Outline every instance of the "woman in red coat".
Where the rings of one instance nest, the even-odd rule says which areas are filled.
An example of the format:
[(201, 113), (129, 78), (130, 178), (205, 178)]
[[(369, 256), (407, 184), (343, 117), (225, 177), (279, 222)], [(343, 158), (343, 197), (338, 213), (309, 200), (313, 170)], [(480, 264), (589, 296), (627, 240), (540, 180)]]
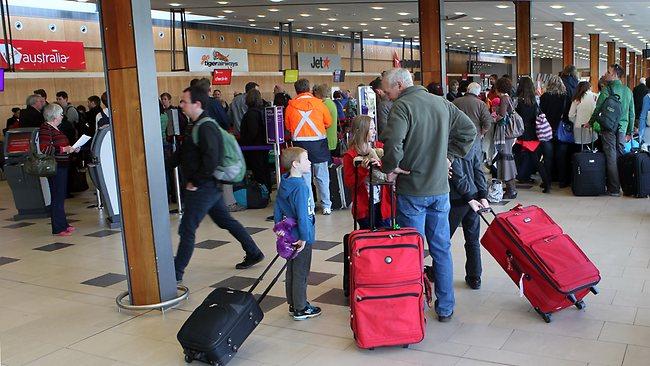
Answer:
[[(373, 204), (369, 205), (369, 174), (368, 163), (372, 161), (380, 162), (380, 157), (384, 154), (382, 149), (372, 147), (372, 142), (375, 138), (376, 131), (371, 118), (364, 115), (359, 115), (352, 120), (352, 136), (348, 151), (343, 155), (344, 184), (356, 195), (355, 204), (352, 210), (353, 217), (358, 223), (361, 229), (370, 229), (369, 206), (375, 210), (375, 227), (389, 227), (391, 214), (390, 195), (390, 187), (383, 185), (374, 185)], [(386, 178), (377, 165), (373, 170), (372, 183), (380, 183), (385, 182)]]

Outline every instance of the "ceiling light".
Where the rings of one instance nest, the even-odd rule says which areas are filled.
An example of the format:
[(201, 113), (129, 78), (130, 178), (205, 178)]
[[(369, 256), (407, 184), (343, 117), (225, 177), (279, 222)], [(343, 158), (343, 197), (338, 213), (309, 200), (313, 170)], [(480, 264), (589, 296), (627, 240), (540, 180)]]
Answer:
[(250, 22), (254, 22), (257, 20), (253, 18), (251, 18), (247, 20)]
[(601, 31), (604, 29), (600, 28), (595, 28), (596, 31)]
[(402, 26), (408, 26), (411, 24), (407, 23), (401, 23)]
[(563, 15), (572, 16), (576, 14), (577, 13), (571, 12), (566, 12), (562, 14), (565, 14)]
[(456, 12), (453, 14), (458, 15), (465, 15), (465, 13), (463, 12)]
[(640, 33), (638, 32), (633, 32), (630, 34), (637, 35)]
[(332, 32), (335, 30), (333, 29), (328, 29), (328, 31)]
[(170, 6), (175, 7), (181, 6), (181, 4), (179, 3), (169, 3)]
[(271, 0), (269, 1), (276, 3), (281, 2), (284, 0)]
[(295, 30), (298, 32), (301, 32), (303, 30), (299, 28)]
[(484, 30), (482, 29), (477, 29), (477, 32), (480, 33), (484, 32)]
[(552, 27), (556, 24), (551, 23), (547, 23), (544, 25), (551, 27)]
[(347, 26), (343, 26), (342, 29), (346, 29), (346, 30), (350, 28)]
[(367, 26), (367, 23), (359, 23), (359, 25), (363, 26)]
[(265, 18), (266, 16), (267, 15), (260, 14), (256, 16), (260, 18)]
[(371, 9), (378, 10), (382, 10), (385, 8), (381, 6), (374, 6), (370, 8), (373, 8)]
[(595, 24), (587, 24), (588, 27), (595, 27)]
[(504, 24), (500, 23), (494, 23), (495, 26), (501, 26)]
[(305, 28), (310, 29), (314, 29), (314, 27), (312, 26), (308, 26)]
[(604, 34), (608, 34), (610, 33), (606, 31), (604, 31), (600, 33)]
[(270, 12), (278, 12), (279, 10), (280, 9), (271, 8), (267, 10)]
[(598, 8), (596, 9), (604, 10), (609, 8), (609, 6), (605, 5), (598, 5), (594, 7)]
[(484, 19), (485, 18), (479, 17), (473, 17), (473, 19), (479, 21)]
[(613, 20), (613, 21), (617, 22), (621, 22), (624, 20), (620, 18), (615, 18), (611, 20)]
[(556, 27), (553, 29), (558, 30), (562, 30), (562, 27)]
[(584, 18), (575, 18), (576, 21), (583, 21), (586, 19)]
[(471, 27), (465, 26), (463, 27), (462, 28), (462, 29), (467, 30), (471, 29)]
[(405, 12), (399, 12), (398, 15), (405, 16), (410, 14), (411, 13)]
[(305, 13), (301, 13), (300, 16), (303, 17), (310, 17), (310, 14)]
[(565, 7), (562, 5), (551, 5), (550, 7), (554, 9), (561, 9)]
[(604, 15), (606, 15), (610, 17), (616, 16), (618, 14), (614, 13), (607, 13)]
[(631, 26), (629, 25), (622, 25), (623, 28), (628, 28)]
[(386, 26), (382, 26), (381, 25), (380, 29), (384, 30), (388, 28)]
[(249, 24), (250, 27), (256, 27), (256, 24)]
[(229, 3), (228, 1), (218, 1), (217, 3), (221, 5), (225, 5)]
[(318, 10), (323, 11), (329, 11), (330, 9), (331, 8), (321, 7), (319, 8), (318, 9)]
[(287, 18), (287, 21), (292, 22), (295, 20), (292, 18)]
[(228, 10), (225, 10), (221, 11), (228, 14), (233, 13), (235, 12), (232, 10), (230, 10), (226, 9)]
[(324, 26), (328, 26), (328, 23), (322, 23), (319, 25)]
[(372, 18), (372, 20), (376, 21), (380, 21), (383, 19), (381, 18)]
[(451, 26), (455, 25), (455, 23), (447, 23), (447, 25)]
[(510, 26), (506, 28), (510, 30), (514, 30), (517, 29), (513, 26)]
[(504, 9), (509, 8), (509, 6), (507, 5), (496, 5), (497, 8)]

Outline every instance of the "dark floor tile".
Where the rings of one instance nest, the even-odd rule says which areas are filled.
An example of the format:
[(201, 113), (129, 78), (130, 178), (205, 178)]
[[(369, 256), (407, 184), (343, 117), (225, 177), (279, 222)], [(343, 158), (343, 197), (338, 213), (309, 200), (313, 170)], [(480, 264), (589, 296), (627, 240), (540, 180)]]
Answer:
[(84, 236), (93, 237), (97, 237), (99, 238), (109, 236), (111, 235), (120, 233), (120, 231), (112, 230), (102, 230), (89, 234), (88, 234)]
[(342, 251), (341, 253), (335, 255), (325, 260), (327, 261), (334, 262), (343, 263), (344, 259), (344, 255)]
[(531, 189), (533, 186), (534, 185), (522, 184), (517, 184), (516, 187), (518, 189)]
[(81, 284), (94, 286), (99, 287), (107, 287), (121, 282), (126, 280), (126, 276), (122, 274), (110, 273), (82, 282)]
[(340, 243), (342, 242), (331, 241), (327, 241), (317, 240), (312, 244), (312, 248), (316, 250), (328, 250), (335, 247), (342, 244)]
[(18, 222), (18, 223), (5, 226), (2, 228), (13, 229), (21, 228), (25, 227), (30, 226), (35, 224), (36, 223), (26, 222)]
[(312, 271), (309, 273), (308, 280), (308, 285), (316, 286), (321, 284), (326, 281), (335, 276), (334, 274), (317, 272)]
[(245, 227), (246, 231), (251, 235), (253, 235), (260, 232), (269, 229), (267, 228), (249, 227)]
[(510, 201), (506, 200), (502, 200), (501, 202), (495, 203), (490, 203), (490, 205), (495, 206), (503, 206), (507, 205)]
[[(267, 295), (260, 304), (261, 309), (265, 313), (283, 304), (287, 304), (286, 299), (287, 298), (268, 295)], [(256, 294), (254, 297), (259, 298), (260, 294)], [(288, 309), (288, 304), (287, 307)]]
[(323, 303), (327, 304), (344, 306), (348, 306), (348, 299), (344, 295), (342, 289), (334, 288), (325, 293), (318, 297), (313, 300), (315, 302)]
[(229, 243), (228, 241), (212, 240), (205, 240), (195, 245), (196, 248), (209, 249), (214, 249), (221, 246)]
[(236, 289), (237, 290), (242, 290), (251, 286), (257, 279), (252, 278), (237, 276), (233, 276), (212, 285), (209, 287), (216, 288), (223, 287)]
[(32, 250), (38, 250), (43, 251), (50, 252), (65, 248), (73, 245), (75, 244), (56, 242), (50, 244), (35, 248)]
[(18, 261), (20, 260), (18, 259), (7, 257), (0, 257), (0, 266), (11, 263)]

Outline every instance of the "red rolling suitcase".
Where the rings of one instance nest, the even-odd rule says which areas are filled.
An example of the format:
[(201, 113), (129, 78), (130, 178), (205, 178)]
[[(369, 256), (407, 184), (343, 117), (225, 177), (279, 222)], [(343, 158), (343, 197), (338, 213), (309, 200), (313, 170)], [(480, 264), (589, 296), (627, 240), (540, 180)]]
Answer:
[[(410, 228), (399, 229), (392, 214), (392, 229), (356, 230), (348, 235), (349, 256), (351, 327), (358, 347), (368, 349), (383, 346), (393, 346), (400, 345), (404, 347), (422, 341), (425, 333), (423, 265), (423, 250), (424, 240), (417, 230)], [(370, 222), (374, 224), (374, 210), (370, 209)], [(373, 202), (373, 190), (371, 185), (369, 202)]]
[[(552, 313), (574, 305), (581, 310), (586, 306), (583, 299), (589, 292), (597, 294), (596, 286), (601, 279), (599, 271), (573, 240), (560, 228), (544, 210), (536, 206), (524, 207), (519, 205), (509, 211), (497, 215), (491, 208), (480, 210), (479, 214), (489, 226), (480, 243), (486, 248), (520, 289), (520, 294), (525, 295), (538, 314), (549, 324)], [(483, 214), (489, 210), (495, 217), (491, 225), (485, 218)]]

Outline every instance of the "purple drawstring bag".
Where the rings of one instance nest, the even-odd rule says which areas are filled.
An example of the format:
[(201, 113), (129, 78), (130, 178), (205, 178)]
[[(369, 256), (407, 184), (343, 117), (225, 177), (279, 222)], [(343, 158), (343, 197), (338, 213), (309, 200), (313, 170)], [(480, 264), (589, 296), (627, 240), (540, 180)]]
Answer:
[(279, 255), (283, 258), (288, 259), (292, 259), (296, 257), (298, 253), (293, 245), (297, 240), (292, 234), (292, 229), (297, 226), (296, 220), (292, 218), (286, 217), (273, 226), (273, 231), (277, 234), (276, 244), (276, 248)]

